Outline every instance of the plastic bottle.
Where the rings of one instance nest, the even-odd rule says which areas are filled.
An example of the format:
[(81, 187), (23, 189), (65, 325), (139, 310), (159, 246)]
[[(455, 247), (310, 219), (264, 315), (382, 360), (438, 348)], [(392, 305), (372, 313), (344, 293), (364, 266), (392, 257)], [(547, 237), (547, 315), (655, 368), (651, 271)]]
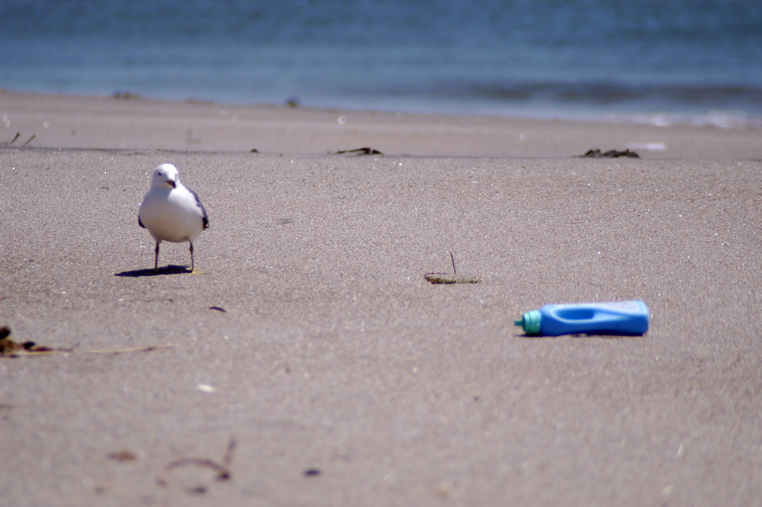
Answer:
[(515, 321), (515, 325), (523, 327), (524, 332), (528, 335), (558, 336), (563, 334), (642, 335), (648, 331), (650, 314), (646, 304), (638, 299), (631, 301), (583, 303), (579, 304), (551, 304), (523, 314), (522, 319)]

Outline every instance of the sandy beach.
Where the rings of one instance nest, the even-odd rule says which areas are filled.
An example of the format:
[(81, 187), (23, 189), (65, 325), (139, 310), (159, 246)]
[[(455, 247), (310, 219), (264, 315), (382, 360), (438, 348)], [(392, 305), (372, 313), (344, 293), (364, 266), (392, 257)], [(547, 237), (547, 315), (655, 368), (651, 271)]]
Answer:
[[(105, 97), (73, 97), (0, 92), (0, 210), (0, 326), (10, 326), (12, 339), (54, 349), (48, 354), (0, 357), (0, 489), (5, 506), (247, 505), (310, 506), (365, 505), (750, 505), (762, 503), (762, 237), (762, 131), (754, 130), (329, 110)], [(190, 262), (186, 244), (162, 244), (159, 275), (152, 272), (154, 242), (136, 219), (152, 168), (165, 161), (177, 165), (182, 182), (200, 194), (212, 224), (195, 244), (196, 274), (181, 269)], [(512, 323), (524, 312), (551, 303), (643, 299), (652, 311), (651, 328), (644, 337), (576, 336), (529, 338)], [(460, 276), (478, 278), (478, 284), (431, 285), (424, 274), (452, 271), (451, 252)], [(592, 149), (636, 150), (641, 158), (592, 159), (576, 157)], [(382, 155), (336, 154), (361, 147), (377, 149)]]

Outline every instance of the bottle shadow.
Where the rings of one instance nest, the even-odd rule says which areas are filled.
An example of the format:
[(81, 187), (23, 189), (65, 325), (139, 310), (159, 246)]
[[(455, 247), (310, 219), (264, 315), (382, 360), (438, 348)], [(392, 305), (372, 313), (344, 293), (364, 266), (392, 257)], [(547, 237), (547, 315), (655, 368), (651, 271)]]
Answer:
[(113, 276), (124, 277), (144, 277), (168, 275), (187, 274), (191, 273), (191, 270), (184, 266), (176, 265), (169, 265), (164, 267), (160, 267), (158, 270), (150, 269), (133, 270), (117, 273)]
[(532, 335), (522, 334), (514, 335), (518, 338), (531, 340), (542, 339), (555, 339), (562, 338), (581, 339), (588, 338), (611, 339), (636, 338), (642, 338), (646, 335), (643, 333), (597, 333), (593, 332), (591, 333), (570, 333), (559, 335)]

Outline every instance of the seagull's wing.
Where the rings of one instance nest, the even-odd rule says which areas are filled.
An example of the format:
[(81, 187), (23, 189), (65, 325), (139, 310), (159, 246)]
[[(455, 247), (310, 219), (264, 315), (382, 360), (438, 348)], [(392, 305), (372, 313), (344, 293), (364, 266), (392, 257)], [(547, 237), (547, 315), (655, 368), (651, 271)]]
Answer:
[(192, 194), (196, 201), (196, 205), (200, 210), (202, 214), (203, 225), (203, 229), (207, 229), (209, 226), (209, 221), (207, 213), (198, 195), (194, 190), (188, 189), (188, 191)]
[(140, 227), (145, 228), (145, 226), (140, 219), (140, 217), (138, 217), (138, 223)]

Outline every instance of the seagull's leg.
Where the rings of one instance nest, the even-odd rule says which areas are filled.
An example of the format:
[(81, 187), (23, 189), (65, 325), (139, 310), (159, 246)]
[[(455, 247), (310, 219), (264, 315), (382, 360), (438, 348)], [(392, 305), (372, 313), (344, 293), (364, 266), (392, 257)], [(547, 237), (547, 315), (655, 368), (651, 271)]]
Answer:
[(194, 258), (193, 251), (194, 253), (193, 245), (192, 241), (189, 241), (189, 248), (191, 259), (191, 272), (195, 271), (194, 270)]
[(159, 246), (160, 242), (158, 241), (156, 242), (155, 253), (155, 262), (154, 271), (157, 272), (158, 272), (158, 264), (159, 250)]

